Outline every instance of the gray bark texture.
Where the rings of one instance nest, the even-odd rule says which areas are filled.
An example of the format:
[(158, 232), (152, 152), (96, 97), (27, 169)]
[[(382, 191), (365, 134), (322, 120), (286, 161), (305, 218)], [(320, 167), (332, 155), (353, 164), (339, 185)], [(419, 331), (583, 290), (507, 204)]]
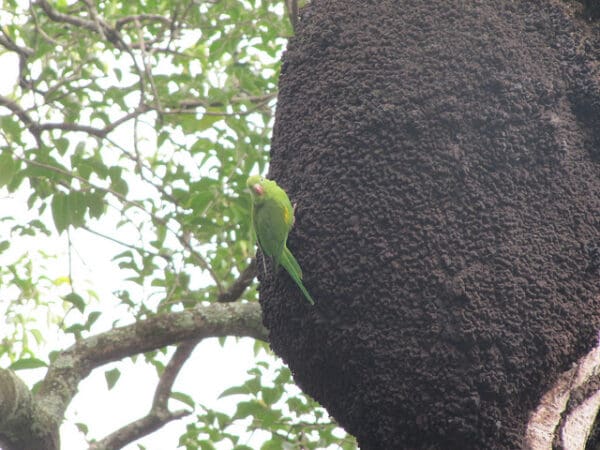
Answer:
[[(171, 386), (177, 371), (189, 356), (196, 343), (205, 338), (230, 336), (247, 337), (263, 340), (267, 340), (267, 333), (261, 323), (260, 309), (257, 303), (214, 303), (206, 306), (200, 305), (192, 309), (181, 312), (162, 314), (80, 340), (73, 346), (59, 353), (49, 366), (47, 373), (34, 396), (27, 387), (11, 370), (0, 369), (0, 450), (56, 450), (60, 448), (59, 431), (66, 409), (77, 392), (78, 385), (93, 369), (110, 362), (171, 345), (181, 344), (170, 364), (176, 366), (167, 386), (161, 389), (162, 377), (157, 392), (161, 398), (156, 398), (151, 412), (146, 418), (128, 425), (115, 436), (111, 436), (110, 442), (121, 442), (125, 444), (155, 430), (169, 421), (184, 416), (183, 412), (169, 412), (166, 406)], [(175, 361), (182, 349), (186, 349), (179, 361)], [(143, 429), (146, 433), (136, 433), (138, 428)], [(128, 441), (123, 436), (132, 437)], [(169, 372), (168, 365), (165, 374)]]

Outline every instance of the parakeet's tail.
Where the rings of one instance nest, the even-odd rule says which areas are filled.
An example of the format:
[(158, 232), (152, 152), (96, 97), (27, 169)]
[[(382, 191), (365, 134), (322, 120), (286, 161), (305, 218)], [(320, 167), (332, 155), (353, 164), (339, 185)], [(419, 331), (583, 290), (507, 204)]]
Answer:
[(284, 246), (279, 262), (283, 266), (284, 266), (290, 275), (292, 275), (292, 271), (297, 275), (299, 279), (302, 279), (303, 277), (302, 271), (299, 264), (293, 255), (287, 247), (288, 246)]
[(297, 261), (287, 247), (284, 247), (284, 250), (280, 259), (280, 263), (286, 270), (298, 286), (308, 301), (314, 306), (314, 300), (307, 290), (303, 284), (302, 279), (302, 272), (299, 265)]

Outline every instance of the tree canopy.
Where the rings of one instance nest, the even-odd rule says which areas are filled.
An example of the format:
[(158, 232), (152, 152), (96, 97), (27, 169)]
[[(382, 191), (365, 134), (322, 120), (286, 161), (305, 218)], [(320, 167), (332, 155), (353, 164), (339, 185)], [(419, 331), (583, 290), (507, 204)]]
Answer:
[[(91, 423), (77, 423), (92, 449), (118, 449), (176, 420), (186, 421), (186, 432), (172, 443), (186, 449), (250, 448), (239, 435), (260, 431), (262, 448), (356, 448), (353, 440), (344, 434), (317, 404), (294, 388), (290, 371), (268, 355), (267, 332), (262, 325), (255, 284), (254, 239), (249, 219), (250, 199), (243, 191), (248, 173), (266, 171), (281, 55), (292, 30), (283, 2), (258, 0), (138, 1), (6, 0), (0, 14), (0, 60), (5, 68), (0, 95), (0, 261), (0, 308), (3, 318), (0, 334), (0, 395), (7, 400), (0, 405), (0, 443), (7, 448), (58, 449), (58, 429), (80, 384), (94, 368), (132, 357), (155, 369), (158, 381), (149, 414), (106, 436), (99, 436)], [(237, 407), (233, 414), (204, 407), (196, 401), (194, 385), (184, 392), (172, 391), (176, 377), (200, 340), (217, 336), (223, 345), (223, 358), (236, 358), (225, 337), (253, 337), (257, 361), (246, 382), (223, 391), (223, 397), (236, 395)], [(99, 287), (89, 282), (78, 268), (99, 248), (85, 242), (104, 242), (112, 252), (106, 263), (113, 270)], [(119, 383), (119, 367), (105, 371), (108, 389)], [(40, 377), (26, 377), (27, 369), (37, 369)]]

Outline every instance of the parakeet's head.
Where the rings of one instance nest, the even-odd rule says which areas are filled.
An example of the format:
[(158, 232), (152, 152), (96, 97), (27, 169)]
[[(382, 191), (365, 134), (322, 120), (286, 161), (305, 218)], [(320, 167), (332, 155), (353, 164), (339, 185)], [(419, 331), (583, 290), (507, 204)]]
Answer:
[(265, 187), (264, 185), (266, 180), (263, 176), (257, 175), (251, 175), (247, 180), (247, 185), (251, 192), (253, 196), (259, 196), (259, 197), (263, 195), (265, 191)]

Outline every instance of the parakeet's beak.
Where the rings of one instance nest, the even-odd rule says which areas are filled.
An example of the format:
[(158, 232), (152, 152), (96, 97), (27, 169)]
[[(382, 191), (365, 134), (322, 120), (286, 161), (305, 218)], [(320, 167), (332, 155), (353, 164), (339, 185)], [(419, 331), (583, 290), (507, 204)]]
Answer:
[(264, 193), (264, 188), (262, 185), (258, 184), (255, 184), (251, 186), (252, 191), (257, 195), (262, 196)]

